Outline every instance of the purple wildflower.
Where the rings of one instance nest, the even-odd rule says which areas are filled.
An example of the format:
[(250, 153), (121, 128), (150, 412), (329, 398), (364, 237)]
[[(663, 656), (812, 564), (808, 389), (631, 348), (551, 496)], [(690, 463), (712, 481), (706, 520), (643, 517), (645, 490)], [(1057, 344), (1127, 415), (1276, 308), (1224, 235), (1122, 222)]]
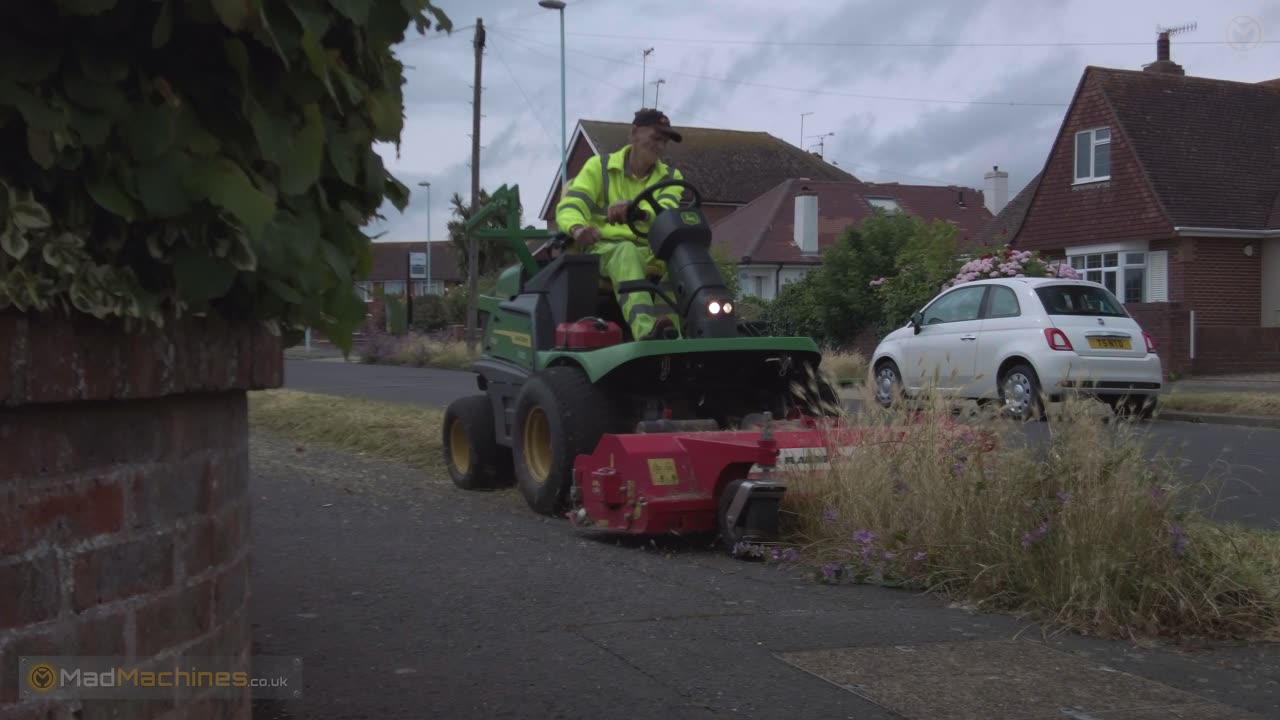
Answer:
[(1029, 547), (1043, 539), (1049, 532), (1048, 522), (1045, 522), (1036, 528), (1024, 534), (1021, 540), (1021, 544), (1025, 548)]
[(1063, 506), (1067, 505), (1070, 499), (1070, 495), (1064, 491), (1060, 490), (1055, 494)]
[(834, 522), (838, 520), (838, 516), (835, 510), (828, 507), (823, 513), (823, 517), (824, 521), (829, 522)]
[(926, 559), (927, 555), (927, 551), (919, 551), (912, 557), (916, 561), (922, 561)]
[(885, 551), (882, 556), (884, 560), (892, 560), (896, 558), (897, 554), (891, 551)]
[(839, 571), (839, 565), (835, 563), (830, 562), (824, 564), (821, 569), (822, 571), (824, 580), (832, 581), (836, 579)]
[(960, 462), (955, 462), (952, 467), (952, 475), (957, 476), (963, 475), (967, 468), (966, 463)]
[(856, 532), (853, 537), (854, 542), (867, 547), (875, 538), (875, 534), (869, 530), (864, 529)]
[(1189, 543), (1189, 539), (1185, 533), (1179, 526), (1170, 524), (1168, 531), (1172, 542), (1171, 543), (1172, 551), (1176, 556), (1181, 557), (1185, 555)]
[(798, 552), (793, 548), (788, 548), (781, 553), (781, 561), (788, 563), (795, 562), (798, 558)]

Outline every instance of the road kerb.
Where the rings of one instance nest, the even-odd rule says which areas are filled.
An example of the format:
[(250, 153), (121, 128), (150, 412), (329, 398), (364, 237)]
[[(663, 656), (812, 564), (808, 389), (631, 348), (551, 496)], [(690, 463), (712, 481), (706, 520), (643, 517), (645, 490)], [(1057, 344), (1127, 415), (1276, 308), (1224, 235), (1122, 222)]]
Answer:
[(1217, 424), (1280, 429), (1280, 417), (1238, 415), (1215, 413), (1207, 413), (1168, 411), (1159, 411), (1155, 419), (1166, 421), (1198, 423), (1203, 424)]

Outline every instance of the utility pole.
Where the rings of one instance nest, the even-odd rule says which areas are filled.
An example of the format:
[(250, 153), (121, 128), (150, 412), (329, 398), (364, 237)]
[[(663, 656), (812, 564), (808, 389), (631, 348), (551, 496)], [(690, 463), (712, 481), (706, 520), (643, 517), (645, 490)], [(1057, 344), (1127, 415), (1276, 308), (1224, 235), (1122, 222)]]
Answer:
[(806, 116), (814, 114), (813, 112), (805, 112), (800, 114), (800, 121), (801, 139), (800, 147), (803, 149), (805, 139), (804, 130), (805, 118)]
[[(482, 18), (477, 18), (474, 41), (475, 59), (473, 97), (472, 153), (471, 166), (471, 203), (472, 217), (478, 216), (480, 191), (480, 116), (482, 62), (485, 39), (485, 32)], [(478, 238), (473, 234), (468, 240), (468, 284), (467, 323), (466, 332), (468, 353), (474, 353), (478, 338)]]

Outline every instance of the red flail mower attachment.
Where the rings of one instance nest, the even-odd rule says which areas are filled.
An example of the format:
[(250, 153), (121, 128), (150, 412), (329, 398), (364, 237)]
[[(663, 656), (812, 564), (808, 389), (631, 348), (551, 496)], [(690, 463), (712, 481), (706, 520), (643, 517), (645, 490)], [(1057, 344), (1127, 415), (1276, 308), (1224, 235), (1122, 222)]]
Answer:
[(777, 471), (827, 468), (830, 454), (848, 451), (873, 437), (879, 441), (901, 437), (904, 431), (890, 428), (842, 428), (834, 423), (811, 419), (776, 424), (768, 419), (760, 430), (664, 432), (604, 436), (592, 454), (579, 456), (575, 462), (573, 495), (579, 506), (569, 516), (579, 526), (638, 534), (693, 533), (720, 531), (724, 544), (731, 549), (742, 542), (768, 542), (776, 535), (778, 508), (787, 486)]
[[(786, 471), (828, 470), (831, 457), (850, 456), (861, 445), (900, 441), (911, 431), (907, 427), (842, 428), (836, 420), (806, 419), (779, 423), (767, 419), (760, 430), (659, 432), (604, 436), (591, 455), (580, 455), (575, 462), (573, 494), (576, 508), (568, 516), (581, 527), (638, 534), (694, 533), (720, 531), (722, 544), (731, 551), (741, 543), (767, 542), (776, 538), (779, 505), (786, 490)], [(957, 437), (966, 437), (970, 431), (952, 422)]]

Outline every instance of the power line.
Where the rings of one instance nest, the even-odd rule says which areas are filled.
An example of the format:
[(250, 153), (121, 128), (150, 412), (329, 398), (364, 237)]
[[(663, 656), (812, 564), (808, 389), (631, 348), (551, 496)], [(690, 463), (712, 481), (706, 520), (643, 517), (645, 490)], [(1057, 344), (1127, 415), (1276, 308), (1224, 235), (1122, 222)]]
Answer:
[[(717, 82), (722, 82), (744, 86), (805, 94), (834, 96), (870, 100), (878, 100), (904, 102), (919, 102), (945, 104), (1039, 107), (1066, 107), (1070, 104), (1063, 102), (1043, 102), (963, 100), (873, 95), (840, 91), (789, 87), (690, 73), (679, 70), (659, 68), (654, 68), (655, 71)], [(633, 60), (607, 57), (580, 51), (575, 51), (581, 55), (617, 64), (636, 65)], [(494, 30), (512, 39), (516, 37), (506, 31)], [(545, 46), (549, 44), (528, 39), (529, 42)]]
[(554, 137), (541, 118), (530, 99), (503, 56), (498, 49), (498, 43), (489, 45), (494, 51), (497, 57), (506, 70), (508, 74), (524, 99), (529, 112), (543, 129), (546, 134), (551, 145), (555, 147), (556, 143)]
[[(755, 46), (802, 47), (857, 47), (890, 48), (1018, 48), (1136, 46), (1149, 47), (1152, 41), (1103, 41), (1021, 42), (884, 42), (862, 41), (784, 41), (662, 37), (619, 34), (568, 32), (567, 35), (591, 38), (610, 39), (626, 39), (650, 42), (681, 43), (701, 45), (716, 44)], [(1234, 41), (1197, 41), (1183, 40), (1178, 45), (1231, 45)], [(1280, 44), (1280, 40), (1258, 40), (1257, 44)], [(529, 33), (546, 34), (542, 31), (524, 31)]]

